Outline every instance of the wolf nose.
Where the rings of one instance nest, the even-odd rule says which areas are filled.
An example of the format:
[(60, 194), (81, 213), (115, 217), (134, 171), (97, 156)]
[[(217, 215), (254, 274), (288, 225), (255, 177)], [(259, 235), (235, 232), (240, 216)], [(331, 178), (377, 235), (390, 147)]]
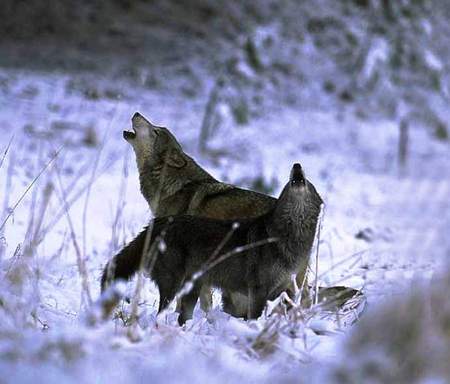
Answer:
[(142, 118), (142, 116), (139, 112), (135, 112), (132, 118), (132, 120), (139, 119), (137, 118)]
[(294, 184), (299, 182), (304, 183), (304, 174), (301, 166), (299, 163), (295, 163), (292, 168), (291, 173), (290, 179)]
[(151, 127), (151, 123), (142, 115), (138, 112), (137, 112), (133, 115), (132, 120), (132, 125), (134, 130), (137, 130), (141, 129)]

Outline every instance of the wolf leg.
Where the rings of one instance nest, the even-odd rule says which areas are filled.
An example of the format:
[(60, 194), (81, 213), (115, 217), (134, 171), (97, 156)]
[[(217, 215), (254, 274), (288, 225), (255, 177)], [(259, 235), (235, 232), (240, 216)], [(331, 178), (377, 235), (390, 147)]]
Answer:
[(180, 314), (181, 314), (182, 310), (182, 302), (181, 298), (178, 298), (177, 301), (176, 308), (176, 312)]
[(170, 273), (165, 273), (160, 276), (155, 280), (158, 286), (160, 297), (158, 313), (164, 310), (170, 303), (174, 298), (177, 292), (181, 287), (183, 280), (183, 278)]
[(188, 293), (181, 298), (180, 307), (181, 311), (178, 320), (180, 326), (184, 324), (187, 320), (192, 318), (193, 312), (199, 296), (200, 291), (200, 287), (197, 283), (189, 293)]
[[(199, 294), (200, 300), (200, 304), (201, 308), (204, 312), (208, 312), (212, 307), (212, 296), (211, 287), (204, 285), (201, 289)], [(182, 305), (181, 298), (177, 300), (176, 312), (181, 313), (182, 311)]]
[(266, 304), (266, 295), (261, 293), (263, 291), (262, 287), (258, 287), (254, 286), (255, 287), (249, 287), (248, 291), (249, 295), (247, 317), (247, 319), (257, 319), (262, 313)]
[(231, 292), (226, 290), (222, 290), (222, 305), (223, 311), (235, 317), (241, 317), (247, 319), (248, 296), (238, 292)]

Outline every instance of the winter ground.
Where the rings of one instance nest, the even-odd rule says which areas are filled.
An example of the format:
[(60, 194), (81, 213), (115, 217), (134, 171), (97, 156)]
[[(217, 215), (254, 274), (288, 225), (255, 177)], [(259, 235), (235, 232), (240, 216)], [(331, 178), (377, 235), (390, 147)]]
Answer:
[[(1, 69), (0, 74), (0, 191), (1, 216), (0, 273), (0, 382), (139, 382), (150, 379), (154, 382), (293, 382), (331, 380), (330, 364), (346, 364), (345, 344), (358, 324), (337, 329), (336, 322), (324, 324), (314, 320), (290, 324), (290, 333), (282, 330), (266, 332), (270, 320), (264, 318), (251, 322), (230, 318), (217, 307), (208, 316), (197, 309), (194, 319), (183, 328), (176, 326), (176, 316), (171, 310), (156, 323), (157, 291), (148, 281), (139, 304), (139, 324), (134, 330), (137, 341), (131, 342), (125, 325), (131, 305), (121, 304), (118, 318), (92, 325), (88, 324), (89, 300), (82, 290), (77, 254), (85, 260), (88, 291), (93, 301), (98, 298), (101, 269), (107, 260), (140, 230), (151, 216), (139, 189), (137, 173), (132, 150), (122, 138), (122, 129), (129, 128), (131, 115), (138, 110), (156, 124), (167, 126), (196, 160), (219, 179), (249, 187), (259, 178), (275, 197), (287, 179), (291, 163), (299, 161), (326, 202), (319, 247), (319, 281), (321, 286), (344, 285), (364, 289), (369, 304), (362, 320), (394, 296), (401, 298), (421, 281), (424, 285), (442, 272), (442, 261), (450, 256), (448, 232), (450, 225), (450, 159), (448, 142), (437, 141), (421, 126), (411, 127), (408, 163), (402, 170), (398, 164), (398, 122), (358, 117), (340, 107), (303, 109), (273, 102), (246, 125), (235, 127), (225, 104), (218, 109), (223, 122), (208, 143), (209, 151), (202, 153), (198, 150), (198, 137), (207, 97), (206, 89), (193, 99), (184, 97), (176, 78), (161, 90), (152, 90), (127, 80), (82, 74)], [(331, 327), (332, 331), (319, 337), (311, 330), (315, 327)], [(44, 171), (21, 200), (23, 193), (45, 167)], [(314, 264), (310, 279), (314, 280)]]

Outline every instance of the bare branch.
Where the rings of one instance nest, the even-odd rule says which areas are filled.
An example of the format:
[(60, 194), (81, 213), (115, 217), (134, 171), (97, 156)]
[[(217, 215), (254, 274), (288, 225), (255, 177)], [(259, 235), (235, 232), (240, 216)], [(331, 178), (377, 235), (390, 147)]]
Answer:
[(40, 177), (47, 169), (53, 162), (57, 157), (63, 148), (62, 146), (52, 157), (33, 180), (30, 184), (22, 194), (2, 223), (0, 227), (0, 231), (3, 229), (6, 223), (11, 216), (22, 201), (23, 199)]
[(4, 152), (2, 157), (0, 161), (0, 170), (1, 168), (9, 150), (12, 142), (14, 138), (14, 134), (13, 134), (10, 139)]

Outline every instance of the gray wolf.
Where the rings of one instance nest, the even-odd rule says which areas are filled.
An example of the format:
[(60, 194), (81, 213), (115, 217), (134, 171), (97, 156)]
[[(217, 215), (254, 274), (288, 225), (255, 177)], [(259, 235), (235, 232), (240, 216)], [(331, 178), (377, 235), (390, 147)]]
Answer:
[[(159, 312), (165, 309), (185, 283), (189, 281), (193, 284), (192, 289), (181, 299), (179, 323), (182, 324), (191, 317), (202, 286), (217, 287), (232, 294), (237, 293), (247, 297), (247, 305), (246, 318), (256, 318), (260, 316), (267, 300), (272, 300), (290, 287), (292, 274), (297, 274), (306, 267), (314, 240), (322, 200), (313, 185), (306, 179), (302, 167), (297, 163), (292, 167), (290, 179), (271, 210), (260, 217), (228, 221), (191, 216), (159, 217), (152, 221), (149, 226), (152, 231), (144, 230), (106, 265), (102, 277), (101, 285), (103, 291), (111, 281), (130, 278), (143, 267), (158, 286), (160, 294)], [(224, 310), (234, 311), (226, 307), (231, 303), (224, 303)], [(233, 255), (221, 261), (221, 255)], [(157, 245), (161, 242), (165, 242), (165, 248)], [(197, 274), (203, 270), (203, 274)]]

